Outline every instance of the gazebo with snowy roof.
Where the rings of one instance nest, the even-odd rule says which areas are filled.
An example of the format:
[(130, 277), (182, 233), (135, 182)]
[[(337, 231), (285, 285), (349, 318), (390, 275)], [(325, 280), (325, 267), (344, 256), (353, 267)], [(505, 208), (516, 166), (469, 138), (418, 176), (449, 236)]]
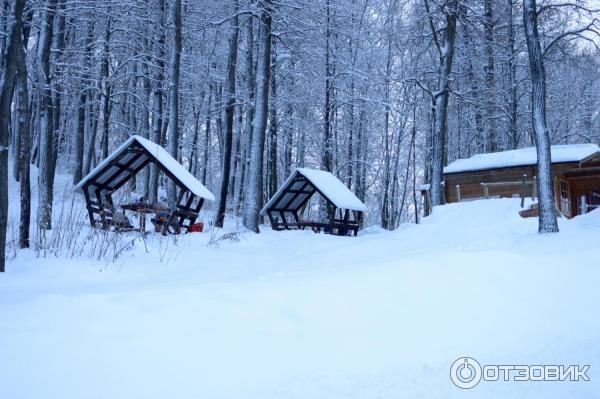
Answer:
[[(456, 160), (444, 168), (444, 191), (446, 202), (457, 202), (481, 198), (508, 197), (537, 197), (537, 154), (535, 146), (515, 150), (475, 155), (469, 158)], [(572, 217), (600, 206), (600, 146), (589, 143), (585, 144), (551, 145), (551, 159), (555, 196), (557, 209), (566, 217)], [(422, 191), (428, 199), (428, 186), (423, 186)]]
[[(164, 149), (156, 143), (142, 137), (133, 135), (116, 149), (77, 184), (76, 189), (82, 191), (85, 197), (90, 223), (95, 227), (99, 225), (104, 228), (108, 228), (114, 225), (115, 208), (113, 203), (112, 194), (150, 163), (154, 163), (168, 178), (175, 182), (178, 191), (175, 208), (167, 211), (165, 226), (175, 226), (179, 228), (189, 228), (196, 220), (205, 200), (214, 201), (215, 196)], [(149, 203), (150, 207), (157, 205)]]
[[(297, 168), (288, 178), (263, 208), (260, 214), (268, 216), (272, 228), (276, 230), (291, 229), (304, 229), (308, 227), (317, 233), (322, 230), (326, 233), (338, 235), (347, 235), (351, 233), (356, 235), (362, 223), (363, 215), (367, 208), (343, 183), (332, 174), (326, 171), (303, 168)], [(327, 205), (327, 220), (322, 221), (304, 220), (303, 215), (309, 201), (315, 193), (319, 193)]]

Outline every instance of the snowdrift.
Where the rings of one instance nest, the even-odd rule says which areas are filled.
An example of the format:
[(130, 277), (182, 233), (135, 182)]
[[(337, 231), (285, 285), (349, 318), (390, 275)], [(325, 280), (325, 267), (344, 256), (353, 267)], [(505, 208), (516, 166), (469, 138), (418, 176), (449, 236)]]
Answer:
[[(481, 398), (534, 398), (593, 397), (600, 387), (600, 322), (595, 315), (600, 302), (597, 239), (600, 232), (600, 212), (561, 222), (561, 234), (537, 235), (537, 220), (518, 217), (519, 200), (507, 199), (468, 202), (439, 207), (419, 225), (406, 225), (392, 233), (370, 228), (354, 238), (317, 235), (307, 231), (264, 232), (260, 235), (242, 234), (238, 242), (222, 240), (219, 246), (209, 245), (210, 234), (186, 235), (166, 254), (157, 241), (139, 244), (116, 264), (91, 263), (83, 259), (35, 258), (32, 253), (21, 252), (0, 280), (0, 391), (5, 398), (307, 398), (463, 398), (468, 394)], [(590, 381), (552, 383), (482, 382), (469, 393), (456, 388), (449, 379), (450, 364), (460, 356), (472, 356), (484, 364), (590, 364)]]

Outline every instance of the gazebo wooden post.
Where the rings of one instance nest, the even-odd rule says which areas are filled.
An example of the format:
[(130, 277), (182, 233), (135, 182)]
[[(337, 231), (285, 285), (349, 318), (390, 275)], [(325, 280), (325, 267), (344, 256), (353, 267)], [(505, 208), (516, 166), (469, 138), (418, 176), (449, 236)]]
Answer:
[(101, 224), (102, 224), (102, 228), (105, 229), (109, 227), (106, 217), (105, 212), (105, 204), (101, 194), (101, 187), (98, 187), (95, 191), (96, 197), (99, 204)]
[(331, 205), (332, 213), (331, 211), (330, 222), (330, 234), (334, 235), (333, 231), (335, 223), (335, 218), (336, 210), (337, 210), (336, 206), (332, 203)]
[(85, 185), (83, 188), (84, 195), (86, 203), (86, 207), (90, 221), (92, 227), (95, 227), (96, 222), (94, 217), (94, 213), (92, 209), (91, 199), (89, 195), (88, 189), (89, 185)]
[[(184, 195), (187, 190), (181, 187), (175, 203), (175, 209), (171, 209), (166, 221), (163, 225), (161, 231), (162, 235), (167, 235), (169, 226), (174, 222), (175, 215), (179, 204), (180, 204), (182, 199)], [(177, 224), (181, 229), (181, 225), (179, 223), (179, 219)]]
[(346, 234), (348, 233), (349, 223), (348, 225), (350, 212), (347, 208), (344, 212), (344, 220), (343, 225), (344, 223), (344, 229), (346, 230)]
[(268, 217), (270, 222), (273, 229), (278, 230), (279, 230), (279, 228), (278, 224), (275, 220), (274, 216), (273, 215), (273, 211), (269, 209), (267, 212)]
[(289, 230), (289, 226), (286, 219), (285, 214), (286, 213), (282, 210), (279, 210), (279, 213), (282, 219), (282, 223), (283, 223), (285, 229), (288, 230)]
[[(187, 212), (192, 212), (192, 208), (191, 207), (194, 200), (195, 196), (194, 194), (186, 190), (185, 192), (188, 192), (189, 194), (188, 198), (185, 204), (186, 205), (182, 205), (184, 211)], [(183, 226), (183, 222), (185, 221), (185, 217), (182, 213), (179, 218), (178, 223), (179, 226)], [(195, 222), (195, 217), (193, 221), (192, 221), (190, 217), (190, 225)], [(180, 204), (178, 202), (177, 206), (178, 208)]]
[[(360, 229), (361, 225), (362, 227), (364, 213), (362, 211), (358, 211), (357, 219), (357, 223)], [(358, 232), (358, 228), (355, 232), (355, 236), (357, 236)]]
[(292, 213), (296, 222), (298, 226), (299, 228), (300, 226), (300, 219), (297, 211), (292, 211)]

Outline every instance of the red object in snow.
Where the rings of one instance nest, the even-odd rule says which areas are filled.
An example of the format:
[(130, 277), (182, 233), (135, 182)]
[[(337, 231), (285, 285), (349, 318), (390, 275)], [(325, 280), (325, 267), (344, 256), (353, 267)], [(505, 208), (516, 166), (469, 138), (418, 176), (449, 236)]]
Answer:
[(204, 223), (202, 222), (198, 222), (200, 223), (195, 223), (189, 226), (188, 233), (197, 232), (201, 232), (203, 231)]

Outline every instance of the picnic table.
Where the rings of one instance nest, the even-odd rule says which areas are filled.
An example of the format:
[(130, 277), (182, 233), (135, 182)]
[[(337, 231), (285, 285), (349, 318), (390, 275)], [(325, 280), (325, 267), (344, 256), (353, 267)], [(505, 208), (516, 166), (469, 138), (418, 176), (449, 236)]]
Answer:
[(135, 203), (122, 204), (118, 206), (125, 211), (131, 211), (137, 213), (139, 217), (139, 230), (143, 232), (145, 231), (146, 223), (146, 214), (156, 213), (156, 207), (152, 206), (149, 204), (142, 202), (133, 202)]

